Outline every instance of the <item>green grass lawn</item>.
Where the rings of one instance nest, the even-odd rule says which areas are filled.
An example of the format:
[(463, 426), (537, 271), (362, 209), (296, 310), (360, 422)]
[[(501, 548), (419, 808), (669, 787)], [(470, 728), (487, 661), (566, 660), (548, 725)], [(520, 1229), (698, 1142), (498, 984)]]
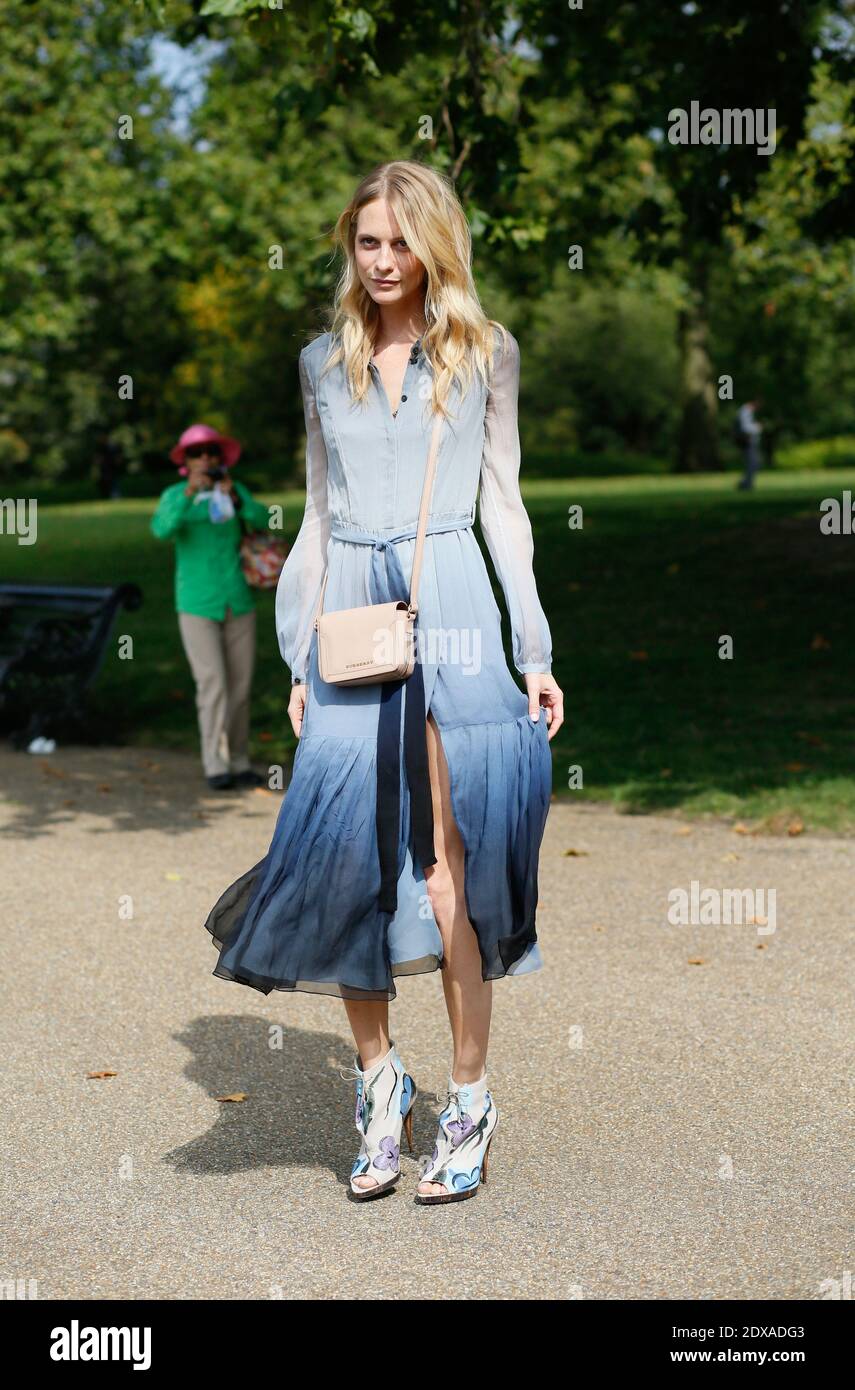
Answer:
[[(855, 470), (763, 473), (753, 495), (735, 491), (736, 474), (684, 478), (647, 476), (531, 482), (524, 490), (535, 533), (535, 564), (539, 588), (553, 633), (555, 675), (566, 693), (567, 724), (552, 744), (556, 795), (610, 801), (631, 812), (677, 810), (681, 815), (722, 814), (783, 831), (797, 817), (807, 827), (855, 831), (855, 656), (851, 619), (855, 574), (855, 537), (821, 535), (819, 503), (855, 487)], [(115, 630), (134, 637), (134, 661), (109, 656), (90, 700), (96, 724), (114, 741), (197, 749), (193, 685), (180, 642), (173, 605), (173, 549), (149, 535), (153, 499), (39, 507), (39, 544), (19, 547), (13, 537), (0, 537), (4, 575), (9, 579), (104, 583), (135, 581), (145, 591), (142, 609), (122, 616)], [(253, 754), (261, 765), (289, 760), (296, 745), (286, 713), (291, 678), (280, 658), (273, 628), (273, 593), (258, 598), (259, 650), (253, 707)], [(289, 539), (302, 517), (303, 494), (264, 498), (285, 502)], [(577, 503), (585, 510), (583, 530), (568, 529), (568, 508)], [(733, 660), (719, 659), (720, 636), (733, 637)], [(582, 767), (583, 789), (567, 789), (571, 766)]]

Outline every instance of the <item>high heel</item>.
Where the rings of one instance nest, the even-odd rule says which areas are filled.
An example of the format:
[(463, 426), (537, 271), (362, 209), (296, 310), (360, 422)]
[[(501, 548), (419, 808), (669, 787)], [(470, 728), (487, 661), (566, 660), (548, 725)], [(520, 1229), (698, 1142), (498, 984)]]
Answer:
[[(407, 1140), (410, 1153), (414, 1151), (413, 1137), (412, 1133), (413, 1115), (412, 1102), (403, 1118), (403, 1127)], [(415, 1097), (416, 1092), (414, 1081), (413, 1084), (413, 1100)]]
[(490, 1148), (492, 1141), (492, 1135), (485, 1149), (481, 1175), (481, 1183), (486, 1185), (488, 1181), (488, 1163)]
[[(447, 1190), (439, 1194), (416, 1192), (414, 1199), (417, 1204), (432, 1205), (464, 1200), (475, 1196), (481, 1184), (487, 1182), (489, 1152), (498, 1124), (498, 1113), (487, 1085), (486, 1074), (478, 1081), (459, 1087), (449, 1075), (445, 1108), (440, 1115), (437, 1137), (430, 1163), (420, 1179), (420, 1184), (429, 1182), (443, 1185)], [(444, 1098), (438, 1093), (437, 1101)]]
[[(393, 1041), (388, 1054), (363, 1072), (358, 1055), (353, 1069), (339, 1070), (343, 1079), (356, 1079), (356, 1127), (362, 1138), (359, 1154), (353, 1165), (349, 1182), (351, 1201), (371, 1200), (389, 1191), (400, 1180), (400, 1136), (403, 1127), (409, 1148), (413, 1153), (413, 1105), (418, 1092), (414, 1080), (405, 1070)], [(375, 1180), (371, 1187), (356, 1186), (354, 1178), (368, 1176)]]

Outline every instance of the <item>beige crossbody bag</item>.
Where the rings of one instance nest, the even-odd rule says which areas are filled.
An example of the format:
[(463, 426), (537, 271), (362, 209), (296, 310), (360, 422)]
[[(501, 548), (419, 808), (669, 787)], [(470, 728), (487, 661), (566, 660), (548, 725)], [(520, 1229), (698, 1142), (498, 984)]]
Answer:
[(443, 416), (437, 416), (433, 428), (420, 505), (408, 602), (400, 601), (370, 605), (328, 613), (322, 611), (328, 572), (324, 576), (314, 626), (318, 635), (318, 669), (322, 681), (346, 686), (384, 682), (410, 677), (415, 665), (414, 627), (418, 611), (417, 600), (423, 550)]

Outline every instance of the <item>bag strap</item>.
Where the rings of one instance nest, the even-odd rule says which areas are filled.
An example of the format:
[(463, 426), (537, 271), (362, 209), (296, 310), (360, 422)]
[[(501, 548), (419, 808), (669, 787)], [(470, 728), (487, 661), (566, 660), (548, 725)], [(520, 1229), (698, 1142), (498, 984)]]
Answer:
[(417, 612), (417, 601), (423, 554), (423, 550), (429, 516), (431, 494), (435, 475), (438, 448), (443, 416), (437, 415), (433, 428), (421, 498), (411, 577), (409, 600), (409, 607)]
[[(443, 416), (437, 415), (434, 423), (422, 491), (415, 543), (409, 597), (409, 608), (417, 612), (417, 601), (423, 554), (423, 550), (429, 516), (431, 495), (435, 474)], [(323, 604), (328, 574), (328, 565), (324, 575), (314, 620), (316, 623), (323, 610)]]

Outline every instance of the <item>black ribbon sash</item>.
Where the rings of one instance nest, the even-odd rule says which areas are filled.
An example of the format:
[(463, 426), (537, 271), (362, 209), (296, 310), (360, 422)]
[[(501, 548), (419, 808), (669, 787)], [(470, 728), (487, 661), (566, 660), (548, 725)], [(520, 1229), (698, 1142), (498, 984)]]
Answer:
[[(398, 856), (401, 813), (401, 737), (402, 701), (404, 708), (404, 767), (409, 794), (415, 854), (422, 870), (436, 863), (433, 836), (433, 810), (429, 776), (424, 681), (419, 649), (417, 615), (414, 626), (416, 659), (413, 672), (409, 677), (382, 683), (378, 722), (376, 827), (380, 873), (379, 909), (394, 914), (397, 909)], [(393, 538), (374, 538), (370, 582), (374, 603), (408, 601), (408, 591)]]

